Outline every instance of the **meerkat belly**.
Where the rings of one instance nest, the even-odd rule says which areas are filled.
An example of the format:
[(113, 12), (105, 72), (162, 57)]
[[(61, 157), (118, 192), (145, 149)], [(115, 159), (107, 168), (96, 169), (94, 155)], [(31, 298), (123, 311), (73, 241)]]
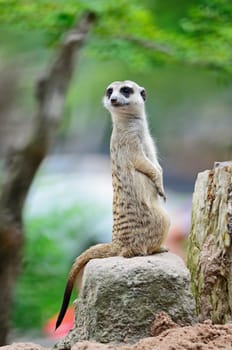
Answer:
[(158, 198), (151, 180), (143, 174), (134, 169), (124, 168), (124, 172), (113, 171), (113, 186), (114, 190), (113, 213), (114, 220), (113, 233), (113, 241), (117, 241), (124, 256), (143, 255), (152, 254), (162, 243), (165, 233), (164, 223), (165, 219), (164, 214), (157, 204)]

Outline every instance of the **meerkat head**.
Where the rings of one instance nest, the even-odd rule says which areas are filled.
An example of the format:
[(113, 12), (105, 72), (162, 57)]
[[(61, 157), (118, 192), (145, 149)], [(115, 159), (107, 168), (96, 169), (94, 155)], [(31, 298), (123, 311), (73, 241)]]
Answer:
[(104, 106), (112, 115), (131, 116), (138, 117), (143, 114), (144, 110), (144, 103), (146, 99), (146, 93), (144, 88), (139, 86), (139, 85), (132, 81), (126, 80), (128, 81), (117, 81), (112, 83), (107, 87), (103, 101)]

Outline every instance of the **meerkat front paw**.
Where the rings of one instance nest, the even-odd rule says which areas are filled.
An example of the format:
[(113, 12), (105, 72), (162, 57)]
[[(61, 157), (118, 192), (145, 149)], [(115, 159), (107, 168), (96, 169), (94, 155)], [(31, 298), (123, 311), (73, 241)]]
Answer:
[(163, 198), (164, 202), (166, 202), (166, 198), (167, 200), (164, 190), (161, 188), (156, 186), (156, 189), (159, 196)]

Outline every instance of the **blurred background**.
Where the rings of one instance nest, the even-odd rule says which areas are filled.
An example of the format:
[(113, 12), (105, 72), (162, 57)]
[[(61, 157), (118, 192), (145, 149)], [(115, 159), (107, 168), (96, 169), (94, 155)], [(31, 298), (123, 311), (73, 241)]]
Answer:
[(111, 240), (112, 212), (112, 193), (109, 154), (109, 145), (112, 126), (110, 118), (101, 101), (106, 87), (111, 81), (131, 79), (147, 89), (147, 111), (151, 132), (156, 141), (164, 174), (164, 181), (168, 199), (166, 207), (172, 218), (171, 232), (176, 239), (169, 238), (170, 249), (176, 250), (184, 259), (184, 252), (178, 243), (176, 247), (171, 247), (188, 235), (191, 217), (191, 199), (197, 173), (213, 167), (213, 162), (232, 159), (232, 25), (232, 6), (230, 1), (182, 0), (107, 1), (55, 0), (39, 0), (32, 2), (25, 0), (0, 0), (0, 182), (3, 178), (4, 160), (9, 149), (13, 146), (21, 145), (32, 128), (36, 109), (35, 86), (37, 79), (49, 65), (55, 55), (60, 40), (86, 9), (97, 13), (97, 19), (82, 50), (81, 58), (76, 64), (76, 69), (66, 97), (62, 120), (56, 139), (42, 164), (30, 189), (24, 210), (25, 241), (22, 272), (14, 288), (14, 303), (12, 315), (12, 339), (20, 339), (23, 333), (33, 332), (41, 334), (46, 324), (46, 332), (52, 335), (47, 322), (59, 309), (67, 274), (74, 258), (90, 245)]

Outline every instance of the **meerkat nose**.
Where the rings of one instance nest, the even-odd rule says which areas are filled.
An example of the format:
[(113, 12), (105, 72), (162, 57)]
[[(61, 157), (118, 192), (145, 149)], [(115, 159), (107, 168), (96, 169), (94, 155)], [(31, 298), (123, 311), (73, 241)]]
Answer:
[(112, 99), (110, 100), (112, 105), (116, 104), (117, 102), (117, 98), (116, 97), (112, 97), (114, 98), (110, 98)]

